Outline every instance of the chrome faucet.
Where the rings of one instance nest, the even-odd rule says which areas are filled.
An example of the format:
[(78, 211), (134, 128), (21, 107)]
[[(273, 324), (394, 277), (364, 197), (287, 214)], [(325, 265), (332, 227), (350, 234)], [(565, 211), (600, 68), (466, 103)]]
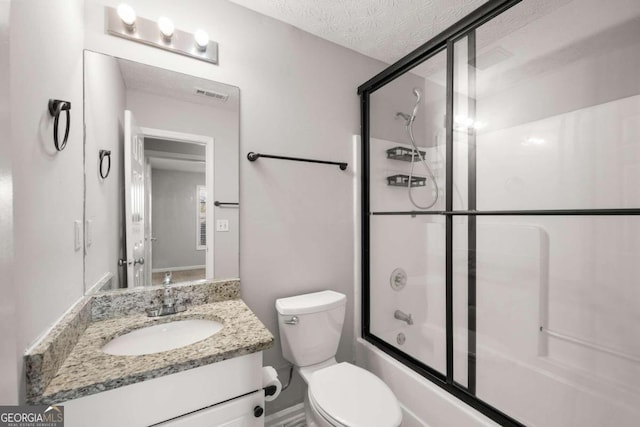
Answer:
[(403, 312), (400, 310), (396, 310), (394, 313), (394, 318), (398, 319), (399, 320), (404, 321), (409, 325), (413, 325), (412, 315), (411, 314), (407, 314)]
[(172, 283), (172, 272), (166, 272), (164, 277), (163, 284), (164, 285), (168, 285)]
[(157, 317), (164, 316), (186, 311), (186, 306), (182, 304), (178, 304), (174, 301), (172, 290), (169, 285), (166, 281), (163, 284), (163, 290), (162, 303), (160, 306), (152, 307), (146, 310), (148, 317)]

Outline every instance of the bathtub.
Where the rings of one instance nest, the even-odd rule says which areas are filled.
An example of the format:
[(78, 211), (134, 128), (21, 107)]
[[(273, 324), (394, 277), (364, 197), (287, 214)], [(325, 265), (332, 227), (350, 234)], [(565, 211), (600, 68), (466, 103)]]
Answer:
[(372, 372), (382, 379), (393, 391), (400, 402), (403, 412), (403, 427), (427, 426), (432, 427), (476, 427), (499, 426), (482, 414), (397, 361), (361, 338), (357, 338), (355, 345), (356, 364)]

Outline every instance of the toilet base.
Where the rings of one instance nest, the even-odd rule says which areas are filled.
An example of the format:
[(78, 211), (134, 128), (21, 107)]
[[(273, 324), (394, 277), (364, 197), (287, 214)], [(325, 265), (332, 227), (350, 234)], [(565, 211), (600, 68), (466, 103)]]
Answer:
[(305, 416), (307, 427), (318, 427), (318, 426), (313, 418), (313, 416), (311, 413), (310, 403), (309, 401), (308, 394), (305, 393), (304, 408), (305, 412)]

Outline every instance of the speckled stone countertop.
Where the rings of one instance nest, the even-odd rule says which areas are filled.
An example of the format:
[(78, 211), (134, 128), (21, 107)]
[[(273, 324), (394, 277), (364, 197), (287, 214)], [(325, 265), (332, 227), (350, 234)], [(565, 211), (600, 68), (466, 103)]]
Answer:
[[(54, 404), (135, 383), (175, 373), (224, 360), (268, 349), (273, 345), (273, 336), (240, 298), (189, 305), (185, 312), (157, 318), (149, 318), (143, 312), (102, 320), (95, 320), (87, 325), (83, 332), (79, 335), (77, 342), (56, 371), (51, 380), (42, 385), (43, 391), (31, 395), (28, 400), (30, 404)], [(138, 356), (118, 356), (106, 354), (101, 351), (102, 346), (114, 338), (139, 328), (184, 319), (206, 319), (218, 321), (224, 325), (222, 329), (212, 336), (196, 343), (168, 351)]]

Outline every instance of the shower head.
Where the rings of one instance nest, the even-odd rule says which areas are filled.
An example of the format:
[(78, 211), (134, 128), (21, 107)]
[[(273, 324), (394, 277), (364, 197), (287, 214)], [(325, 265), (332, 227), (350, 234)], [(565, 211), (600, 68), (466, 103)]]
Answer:
[(418, 109), (421, 99), (421, 93), (418, 88), (414, 88), (412, 93), (416, 96), (416, 100), (411, 114), (399, 112), (396, 113), (396, 117), (402, 117), (406, 122), (406, 126), (410, 126), (413, 122), (415, 120)]
[(416, 97), (417, 98), (416, 103), (419, 103), (421, 99), (421, 93), (419, 89), (414, 87), (413, 92)]
[(418, 109), (421, 99), (421, 93), (419, 89), (417, 88), (413, 88), (413, 93), (416, 97), (416, 99), (414, 107), (411, 116), (411, 122), (415, 119)]

